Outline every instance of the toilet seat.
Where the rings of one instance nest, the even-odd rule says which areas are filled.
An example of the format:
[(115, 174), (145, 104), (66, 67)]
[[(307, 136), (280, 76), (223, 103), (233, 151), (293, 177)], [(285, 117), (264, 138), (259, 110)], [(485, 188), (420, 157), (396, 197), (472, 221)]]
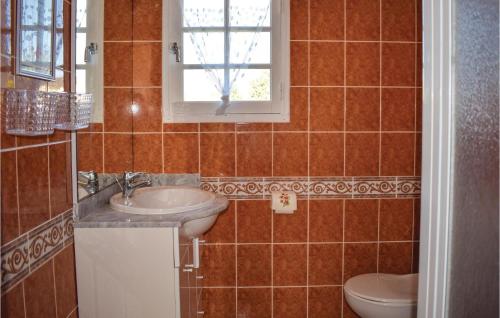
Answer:
[(418, 274), (401, 275), (387, 274), (379, 274), (373, 273), (371, 274), (365, 274), (354, 277), (348, 280), (344, 287), (346, 292), (347, 292), (354, 296), (373, 302), (392, 304), (397, 304), (401, 305), (406, 304), (417, 304)]

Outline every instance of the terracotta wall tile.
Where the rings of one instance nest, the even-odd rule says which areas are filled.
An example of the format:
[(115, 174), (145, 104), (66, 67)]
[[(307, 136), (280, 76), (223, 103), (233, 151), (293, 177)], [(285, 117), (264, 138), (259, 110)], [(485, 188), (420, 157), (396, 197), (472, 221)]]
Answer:
[(343, 200), (311, 200), (309, 203), (309, 242), (341, 242), (343, 239)]
[(235, 130), (235, 123), (200, 123), (200, 131), (203, 132), (234, 132)]
[(48, 142), (48, 136), (16, 136), (17, 141), (16, 144), (19, 148), (19, 146), (24, 146), (35, 145), (44, 144)]
[(260, 200), (247, 200), (243, 201), (237, 201), (237, 239), (238, 243), (266, 243), (271, 242), (271, 229), (272, 225), (271, 221), (272, 217), (272, 211), (270, 207), (269, 202)]
[(356, 42), (347, 42), (346, 47), (346, 77), (347, 85), (354, 86), (377, 86), (380, 82), (380, 44), (371, 42), (370, 43)]
[(302, 286), (306, 284), (307, 280), (307, 249), (305, 244), (280, 244), (278, 245), (273, 245), (273, 285), (278, 286)]
[(166, 132), (198, 132), (200, 124), (198, 123), (164, 123), (163, 126), (163, 131)]
[(346, 2), (346, 34), (347, 40), (380, 40), (380, 0), (351, 0)]
[(342, 287), (313, 287), (309, 289), (309, 307), (308, 309), (309, 317), (324, 318), (341, 317), (342, 295)]
[(309, 69), (308, 64), (308, 56), (309, 46), (308, 42), (292, 42), (290, 45), (290, 82), (292, 86), (302, 86), (308, 84), (308, 73)]
[(200, 274), (204, 276), (203, 283), (205, 287), (217, 286), (235, 286), (236, 282), (235, 261), (235, 245), (203, 245), (201, 248), (201, 264), (203, 264), (200, 268)]
[(121, 173), (121, 172), (133, 170), (133, 148), (132, 150), (133, 135), (129, 134), (104, 134), (104, 168), (106, 173)]
[(10, 318), (25, 318), (25, 312), (23, 290), (23, 284), (20, 284), (15, 287), (6, 293), (1, 297), (1, 317)]
[(311, 76), (310, 84), (316, 86), (334, 86), (343, 85), (344, 81), (344, 43), (330, 42), (311, 42), (310, 55), (310, 67)]
[(8, 152), (1, 153), (1, 185), (2, 183), (1, 192), (1, 239), (2, 245), (16, 238), (19, 234), (19, 218), (17, 196), (16, 157), (16, 151)]
[(311, 244), (309, 247), (309, 285), (338, 285), (342, 284), (342, 244)]
[(54, 286), (53, 265), (52, 261), (46, 262), (46, 264), (39, 268), (24, 281), (24, 286), (26, 310), (26, 318), (51, 318), (56, 317), (56, 304)]
[(161, 173), (163, 169), (162, 164), (162, 133), (156, 134), (133, 134), (133, 161), (134, 171), (145, 171), (153, 173)]
[(76, 284), (75, 264), (74, 247), (73, 245), (69, 245), (54, 258), (54, 265), (55, 281), (57, 300), (57, 313), (58, 317), (67, 317), (76, 306), (77, 305)]
[(381, 174), (385, 176), (408, 176), (414, 174), (414, 160), (415, 134), (411, 133), (403, 133), (395, 134), (383, 133), (381, 141)]
[(417, 176), (421, 176), (422, 164), (422, 133), (417, 133), (416, 136), (416, 141), (415, 148), (416, 146), (415, 153), (415, 175)]
[(344, 174), (344, 135), (339, 133), (310, 133), (310, 169), (309, 174), (312, 176), (338, 176)]
[(161, 86), (161, 81), (162, 75), (161, 73), (162, 67), (161, 51), (162, 53), (161, 43), (153, 42), (134, 42), (133, 47), (133, 86)]
[(219, 214), (215, 223), (203, 236), (203, 240), (206, 240), (207, 243), (235, 243), (235, 209), (236, 201), (230, 201), (227, 209), (220, 214)]
[(344, 88), (310, 88), (310, 130), (319, 131), (340, 131), (344, 130)]
[(132, 44), (129, 42), (106, 42), (104, 45), (104, 65), (107, 65), (104, 69), (104, 86), (132, 86), (133, 81), (132, 66)]
[(346, 152), (345, 156), (346, 164), (346, 176), (374, 176), (379, 174), (379, 139), (380, 137), (378, 133), (369, 133), (357, 134), (351, 133), (346, 135)]
[(345, 241), (350, 242), (356, 242), (360, 241), (364, 242), (373, 241), (377, 241), (378, 237), (378, 200), (357, 199), (359, 200), (345, 200)]
[(261, 131), (271, 131), (272, 129), (272, 123), (236, 123), (236, 131), (254, 132)]
[(344, 247), (344, 282), (350, 278), (361, 274), (368, 273), (373, 273), (377, 272), (377, 243), (346, 243)]
[(307, 316), (307, 288), (273, 288), (273, 317), (303, 318)]
[(235, 176), (235, 137), (234, 133), (206, 133), (201, 134), (200, 143), (200, 152), (201, 169), (200, 173), (204, 176)]
[(407, 241), (412, 240), (413, 222), (413, 199), (389, 199), (385, 200), (380, 200), (380, 241)]
[(415, 44), (409, 43), (382, 43), (382, 86), (415, 86)]
[(132, 39), (132, 23), (133, 1), (129, 0), (106, 0), (104, 3), (104, 22), (104, 41), (116, 41), (118, 40), (123, 41)]
[(261, 244), (259, 245), (237, 245), (237, 270), (238, 274), (237, 281), (238, 286), (271, 286), (271, 244)]
[(357, 315), (347, 303), (344, 297), (343, 306), (343, 318), (362, 318), (358, 315)]
[(416, 0), (382, 0), (382, 39), (385, 41), (415, 41), (415, 17), (416, 10), (415, 8)]
[(415, 131), (415, 88), (384, 88), (382, 91), (382, 130), (387, 131)]
[(383, 273), (406, 274), (411, 273), (413, 243), (409, 242), (407, 243), (380, 243), (379, 272)]
[(346, 91), (346, 130), (351, 131), (379, 131), (380, 127), (380, 88), (348, 88)]
[(133, 10), (133, 37), (134, 41), (139, 40), (161, 40), (162, 30), (162, 0), (132, 0)]
[(302, 176), (307, 175), (307, 164), (308, 159), (307, 150), (307, 134), (303, 133), (275, 133), (274, 136), (273, 161), (274, 173), (275, 176)]
[(284, 242), (307, 242), (307, 232), (305, 228), (308, 218), (308, 208), (307, 201), (303, 200), (297, 200), (297, 209), (292, 215), (286, 214), (275, 214), (273, 217), (273, 236), (274, 234), (273, 242), (277, 243)]
[(316, 40), (340, 40), (344, 39), (344, 0), (310, 0), (310, 29), (311, 39)]
[(18, 150), (18, 179), (20, 226), (21, 234), (37, 226), (50, 218), (49, 203), (49, 196), (48, 151), (48, 147), (39, 147), (35, 148)]
[(413, 240), (418, 241), (420, 238), (420, 222), (421, 208), (421, 204), (420, 199), (415, 199), (414, 202), (414, 211), (413, 230)]
[(88, 171), (93, 170), (97, 172), (104, 172), (103, 161), (103, 134), (99, 133), (77, 133), (77, 161), (78, 170), (83, 171)]
[(164, 150), (163, 154), (164, 162), (164, 173), (199, 173), (199, 138), (198, 134), (188, 133), (189, 134), (180, 133), (178, 134), (164, 134), (163, 138)]
[(268, 318), (272, 317), (272, 293), (270, 288), (242, 288), (237, 290), (237, 316), (240, 317), (241, 316), (249, 318)]
[(133, 132), (162, 132), (162, 97), (161, 88), (133, 88), (133, 100), (139, 107), (139, 111), (133, 115)]
[(52, 145), (49, 147), (50, 165), (50, 186), (51, 216), (53, 217), (72, 208), (72, 189), (71, 152), (71, 143), (65, 143), (63, 144)]
[(201, 302), (204, 313), (204, 317), (215, 318), (234, 318), (236, 310), (236, 288), (203, 288)]
[(268, 176), (272, 175), (272, 133), (237, 133), (237, 176)]
[(290, 18), (290, 36), (291, 40), (304, 40), (308, 39), (308, 20), (309, 0), (291, 0), (290, 5), (291, 9), (290, 10), (291, 17)]
[(274, 130), (277, 131), (306, 131), (308, 128), (308, 113), (309, 109), (308, 104), (308, 88), (300, 88), (292, 87), (290, 90), (290, 123), (277, 123), (273, 124)]

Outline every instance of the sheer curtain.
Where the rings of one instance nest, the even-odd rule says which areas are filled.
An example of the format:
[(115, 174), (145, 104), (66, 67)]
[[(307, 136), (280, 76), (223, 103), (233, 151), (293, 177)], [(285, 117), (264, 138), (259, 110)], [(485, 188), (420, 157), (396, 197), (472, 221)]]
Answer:
[(270, 41), (271, 15), (271, 0), (177, 0), (183, 15), (184, 65), (188, 65), (194, 69), (202, 69), (208, 79), (220, 96), (220, 105), (216, 113), (222, 115), (231, 104), (231, 94), (235, 83), (244, 78), (246, 73), (241, 71), (259, 64), (270, 64), (270, 44), (266, 53), (269, 57), (263, 59), (258, 47), (264, 41)]

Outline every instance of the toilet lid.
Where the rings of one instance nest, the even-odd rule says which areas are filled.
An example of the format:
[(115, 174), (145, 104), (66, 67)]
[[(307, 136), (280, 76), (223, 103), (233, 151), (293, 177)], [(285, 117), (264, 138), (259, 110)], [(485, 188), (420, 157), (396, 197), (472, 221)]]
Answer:
[(358, 297), (373, 301), (389, 303), (417, 303), (418, 274), (401, 275), (387, 274), (374, 274), (365, 274), (353, 277), (347, 281), (344, 287), (346, 291)]

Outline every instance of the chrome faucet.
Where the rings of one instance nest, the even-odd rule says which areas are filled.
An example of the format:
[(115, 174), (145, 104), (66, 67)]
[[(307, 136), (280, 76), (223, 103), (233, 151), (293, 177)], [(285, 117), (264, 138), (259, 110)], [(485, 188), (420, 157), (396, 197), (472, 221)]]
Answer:
[(146, 174), (139, 172), (125, 172), (123, 176), (123, 181), (122, 194), (126, 201), (130, 198), (137, 189), (144, 187), (148, 187), (152, 185), (151, 177)]
[(99, 185), (98, 174), (94, 171), (90, 170), (92, 171), (79, 171), (78, 174), (78, 185), (79, 185), (85, 189), (89, 194), (93, 194), (97, 192)]

